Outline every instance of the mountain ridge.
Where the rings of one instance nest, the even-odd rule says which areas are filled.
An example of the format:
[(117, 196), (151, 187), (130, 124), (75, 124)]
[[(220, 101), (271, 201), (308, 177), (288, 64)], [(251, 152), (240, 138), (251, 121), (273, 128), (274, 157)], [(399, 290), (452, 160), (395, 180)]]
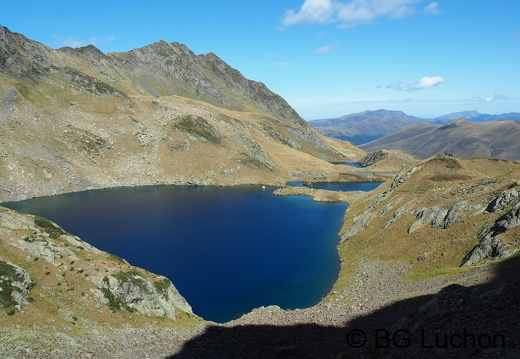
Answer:
[(464, 119), (458, 119), (446, 124), (440, 125), (432, 125), (426, 124), (406, 127), (392, 134), (360, 146), (363, 150), (374, 151), (382, 149), (398, 149), (407, 151), (423, 159), (439, 153), (448, 153), (456, 157), (481, 157), (500, 158), (514, 160), (520, 160), (520, 145), (517, 140), (520, 135), (520, 120), (506, 120), (486, 122), (471, 122)]
[(16, 200), (34, 196), (117, 186), (161, 184), (184, 184), (219, 185), (284, 183), (295, 178), (335, 178), (344, 170), (329, 164), (329, 160), (363, 156), (360, 150), (334, 149), (335, 144), (324, 140), (284, 99), (270, 91), (263, 83), (249, 80), (214, 54), (196, 55), (185, 45), (162, 41), (122, 53), (104, 53), (91, 45), (75, 49), (66, 47), (55, 50), (0, 26), (0, 96), (2, 103), (0, 110), (0, 154), (4, 159), (0, 164), (0, 200)]
[(464, 118), (473, 122), (487, 122), (497, 120), (520, 120), (520, 113), (513, 112), (509, 113), (495, 115), (487, 114), (481, 114), (474, 110), (452, 113), (434, 118), (421, 118), (408, 115), (401, 111), (394, 111), (381, 109), (373, 111), (368, 110), (358, 113), (354, 113), (336, 118), (319, 120), (308, 121), (316, 130), (322, 134), (330, 137), (349, 141), (357, 145), (361, 145), (391, 134), (405, 127), (415, 123), (436, 124), (441, 125), (460, 118)]

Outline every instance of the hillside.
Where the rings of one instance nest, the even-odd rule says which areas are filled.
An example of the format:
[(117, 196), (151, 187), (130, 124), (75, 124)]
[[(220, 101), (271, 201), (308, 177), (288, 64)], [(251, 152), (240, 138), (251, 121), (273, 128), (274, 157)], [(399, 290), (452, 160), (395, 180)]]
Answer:
[[(349, 141), (356, 145), (362, 145), (380, 138), (394, 133), (407, 126), (428, 124), (433, 125), (443, 125), (458, 119), (464, 119), (473, 122), (486, 122), (500, 120), (520, 120), (520, 113), (488, 114), (482, 114), (475, 111), (467, 111), (452, 113), (434, 118), (421, 118), (408, 115), (401, 111), (378, 110), (374, 111), (367, 111), (351, 114), (337, 118), (314, 120), (309, 122), (317, 131), (326, 136), (343, 140)], [(408, 127), (417, 129), (423, 127)]]
[(0, 201), (15, 200), (36, 196), (106, 187), (159, 184), (230, 185), (256, 183), (268, 184), (283, 183), (295, 178), (334, 178), (350, 169), (331, 165), (328, 160), (345, 159), (345, 150), (341, 154), (328, 145), (282, 98), (268, 90), (263, 84), (248, 80), (213, 54), (197, 56), (182, 44), (160, 42), (124, 53), (104, 54), (92, 46), (77, 49), (65, 48), (54, 50), (0, 26), (0, 168)]
[[(232, 185), (249, 183), (282, 185), (289, 181), (352, 181), (387, 180), (373, 192), (344, 195), (323, 192), (311, 194), (318, 200), (349, 200), (338, 248), (341, 267), (335, 287), (315, 307), (285, 311), (275, 306), (261, 307), (234, 321), (220, 325), (197, 317), (169, 279), (136, 267), (119, 257), (100, 251), (45, 218), (22, 214), (0, 207), (0, 357), (11, 358), (303, 358), (387, 357), (392, 358), (461, 358), (465, 357), (518, 358), (520, 235), (520, 162), (487, 158), (457, 158), (441, 154), (421, 160), (404, 151), (387, 149), (369, 154), (351, 144), (320, 136), (282, 99), (263, 85), (246, 79), (213, 54), (195, 55), (182, 44), (160, 42), (124, 53), (102, 54), (96, 47), (52, 49), (0, 27), (0, 201), (106, 187), (161, 184)], [(471, 123), (461, 119), (440, 127), (414, 123), (407, 128), (416, 146), (408, 152), (425, 148), (458, 156), (456, 149), (507, 157), (517, 155), (518, 121)], [(416, 333), (455, 337), (467, 331), (480, 337), (502, 335), (504, 346), (472, 345), (423, 346)], [(375, 337), (381, 329), (401, 333), (404, 328), (412, 336), (408, 346), (376, 346)], [(359, 169), (327, 161), (362, 161), (366, 167)], [(367, 335), (361, 346), (352, 334)], [(434, 147), (448, 141), (457, 147)]]
[(515, 112), (499, 114), (482, 114), (478, 112), (473, 110), (474, 111), (466, 111), (453, 113), (437, 117), (432, 119), (428, 119), (427, 121), (432, 124), (445, 124), (454, 120), (462, 118), (469, 121), (474, 122), (483, 122), (499, 120), (520, 120), (520, 113)]
[(365, 151), (376, 151), (382, 149), (400, 149), (411, 153), (421, 158), (426, 158), (439, 153), (449, 153), (456, 157), (486, 157), (516, 160), (520, 159), (520, 144), (518, 140), (520, 133), (520, 122), (511, 120), (496, 121), (477, 123), (459, 119), (444, 125), (436, 125), (418, 124), (408, 126), (390, 135), (360, 146)]
[(351, 114), (337, 118), (330, 119), (314, 120), (309, 122), (317, 131), (326, 136), (348, 141), (356, 145), (372, 141), (376, 139), (392, 133), (408, 125), (419, 122), (425, 121), (414, 116), (410, 116), (400, 111), (380, 110), (375, 111), (366, 111), (359, 113)]
[[(338, 247), (342, 264), (338, 280), (329, 295), (317, 305), (308, 309), (285, 310), (272, 306), (259, 308), (230, 323), (219, 325), (202, 321), (190, 314), (188, 308), (175, 309), (175, 320), (144, 314), (134, 310), (133, 295), (124, 296), (121, 286), (148, 283), (161, 293), (164, 279), (129, 265), (122, 260), (97, 250), (45, 220), (4, 209), (0, 211), (2, 269), (9, 274), (17, 303), (9, 302), (0, 329), (0, 353), (7, 357), (46, 357), (139, 358), (144, 356), (178, 358), (292, 357), (373, 357), (390, 358), (413, 357), (462, 357), (470, 352), (476, 357), (516, 358), (520, 352), (515, 343), (518, 338), (518, 255), (520, 230), (520, 165), (516, 162), (485, 159), (455, 159), (444, 155), (408, 164), (393, 178), (371, 193), (351, 199)], [(496, 345), (451, 346), (439, 348), (433, 345), (423, 346), (417, 333), (427, 333), (430, 344), (434, 334), (456, 335), (464, 330), (477, 336), (496, 334), (501, 341)], [(374, 336), (378, 329), (391, 331), (406, 330), (410, 335), (410, 346), (375, 346)], [(367, 335), (367, 344), (358, 348), (349, 338), (353, 330)]]

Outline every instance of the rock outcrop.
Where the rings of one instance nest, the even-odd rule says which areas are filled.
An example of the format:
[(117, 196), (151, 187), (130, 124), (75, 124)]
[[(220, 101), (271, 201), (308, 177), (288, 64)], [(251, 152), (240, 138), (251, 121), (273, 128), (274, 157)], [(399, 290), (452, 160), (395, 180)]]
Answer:
[[(346, 241), (351, 237), (359, 233), (368, 227), (373, 218), (377, 218), (378, 214), (374, 212), (374, 208), (383, 202), (386, 201), (396, 188), (405, 183), (407, 179), (420, 169), (420, 167), (416, 166), (409, 169), (403, 168), (395, 175), (389, 188), (380, 194), (373, 200), (365, 211), (353, 218), (353, 223), (340, 237), (340, 244)], [(389, 220), (383, 227), (385, 228), (391, 225), (396, 219), (402, 215), (407, 208), (397, 211), (401, 213), (394, 214), (394, 218)], [(380, 214), (386, 213), (393, 205), (388, 205), (380, 210)], [(347, 213), (349, 212), (350, 208), (348, 208)], [(397, 202), (401, 201), (400, 198)]]
[(378, 162), (388, 157), (388, 154), (383, 150), (377, 150), (379, 151), (372, 152), (370, 153), (359, 161), (359, 162), (363, 167), (367, 167), (373, 165)]
[[(509, 257), (516, 253), (517, 249), (508, 249), (508, 246), (503, 243), (500, 238), (500, 235), (505, 232), (520, 225), (520, 202), (518, 202), (508, 211), (494, 222), (492, 226), (485, 228), (478, 236), (479, 244), (472, 249), (462, 261), (461, 266), (466, 266), (477, 263), (488, 258), (493, 259), (500, 259)], [(510, 196), (510, 191), (505, 191), (496, 198), (488, 205), (487, 210), (500, 207), (499, 203)]]
[(425, 225), (429, 225), (433, 228), (440, 229), (446, 229), (452, 226), (463, 218), (463, 212), (476, 209), (468, 206), (465, 201), (462, 201), (457, 203), (452, 207), (448, 209), (438, 207), (424, 208), (414, 211), (413, 212), (417, 220), (409, 227), (408, 234), (410, 234), (419, 228)]
[(137, 271), (130, 271), (126, 272), (120, 272), (104, 277), (101, 281), (98, 276), (91, 280), (96, 283), (98, 289), (92, 289), (92, 291), (98, 298), (102, 302), (108, 305), (113, 309), (124, 309), (130, 311), (136, 311), (146, 315), (164, 317), (174, 320), (176, 319), (176, 308), (180, 309), (187, 313), (192, 313), (192, 308), (181, 296), (170, 280), (162, 276), (158, 276), (154, 283), (144, 277)]
[(99, 309), (104, 304), (112, 310), (125, 310), (151, 316), (156, 316), (175, 320), (179, 311), (192, 314), (191, 307), (168, 279), (131, 266), (121, 258), (103, 252), (65, 231), (56, 224), (41, 217), (21, 214), (0, 206), (0, 251), (10, 253), (10, 262), (0, 258), (0, 297), (7, 307), (13, 306), (22, 311), (21, 305), (32, 305), (25, 298), (34, 286), (31, 271), (46, 272), (46, 280), (53, 275), (56, 279), (56, 288), (52, 289), (48, 283), (44, 286), (53, 292), (70, 280), (74, 283), (74, 287), (69, 287), (69, 291), (73, 291), (75, 286), (83, 288), (83, 297), (87, 296), (87, 291), (92, 294)]
[(512, 188), (502, 192), (489, 203), (485, 210), (485, 213), (491, 213), (503, 210), (504, 209), (520, 197), (520, 192), (514, 188)]
[(7, 310), (7, 315), (13, 315), (14, 311), (13, 307), (20, 311), (22, 311), (23, 306), (29, 303), (32, 298), (29, 297), (30, 291), (35, 285), (26, 270), (0, 257), (0, 305)]

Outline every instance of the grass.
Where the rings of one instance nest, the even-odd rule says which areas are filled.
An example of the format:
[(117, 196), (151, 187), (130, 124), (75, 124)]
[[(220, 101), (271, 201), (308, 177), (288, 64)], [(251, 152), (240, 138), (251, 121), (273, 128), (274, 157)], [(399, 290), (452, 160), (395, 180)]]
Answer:
[(70, 67), (65, 67), (64, 69), (66, 73), (69, 77), (71, 82), (76, 84), (85, 90), (93, 94), (98, 95), (107, 95), (111, 96), (115, 95), (124, 97), (128, 96), (114, 87), (108, 84), (86, 74)]
[(177, 118), (177, 123), (173, 126), (177, 129), (181, 131), (192, 135), (198, 139), (203, 142), (209, 142), (215, 144), (222, 144), (222, 138), (214, 127), (207, 121), (203, 118), (195, 115), (188, 114)]
[(469, 179), (472, 177), (465, 175), (461, 174), (447, 173), (441, 173), (435, 175), (429, 178), (433, 181), (439, 182), (458, 181), (464, 181)]
[[(4, 261), (0, 261), (0, 304), (5, 308), (9, 308), (14, 306), (18, 304), (12, 297), (13, 290), (19, 290), (11, 285), (12, 282), (18, 280), (17, 275), (16, 269), (12, 266)], [(14, 312), (11, 315), (9, 310), (8, 314), (13, 316)]]
[(167, 289), (172, 285), (171, 281), (167, 278), (162, 278), (164, 279), (154, 282), (154, 286), (158, 294), (163, 295), (161, 294), (166, 294)]
[[(114, 294), (107, 288), (100, 288), (100, 289), (109, 303), (108, 304), (109, 308), (113, 311), (123, 309), (127, 310), (129, 312), (134, 312), (134, 310), (125, 303), (118, 298), (116, 298)], [(108, 277), (104, 277), (103, 281), (107, 286), (108, 284)]]
[(39, 216), (35, 216), (34, 219), (34, 224), (41, 228), (42, 229), (50, 235), (50, 238), (55, 239), (62, 235), (67, 234), (67, 232), (65, 231), (60, 227), (54, 224), (50, 221), (44, 218)]
[(459, 162), (455, 159), (450, 157), (445, 157), (439, 156), (434, 158), (430, 161), (435, 162), (439, 162), (445, 165), (446, 168), (451, 169), (461, 169), (462, 167)]
[(413, 272), (405, 278), (407, 281), (412, 283), (431, 278), (446, 278), (453, 277), (460, 274), (472, 271), (475, 268), (471, 267), (467, 267), (461, 268), (458, 266), (448, 266), (444, 267), (436, 268), (433, 269)]

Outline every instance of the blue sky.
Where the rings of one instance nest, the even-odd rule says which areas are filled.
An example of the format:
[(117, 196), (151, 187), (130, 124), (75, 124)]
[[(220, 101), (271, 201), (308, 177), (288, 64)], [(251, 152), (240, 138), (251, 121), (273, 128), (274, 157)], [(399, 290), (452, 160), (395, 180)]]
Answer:
[(457, 111), (474, 110), (484, 113), (520, 112), (520, 1), (514, 0), (425, 0), (214, 0), (128, 1), (92, 0), (87, 2), (59, 1), (10, 1), (1, 5), (0, 24), (51, 47), (96, 45), (102, 52), (125, 51), (161, 40), (184, 43), (197, 54), (213, 52), (248, 78), (265, 83), (270, 89), (284, 98), (307, 120), (337, 117), (350, 113), (379, 109), (400, 110), (419, 117), (434, 117)]

